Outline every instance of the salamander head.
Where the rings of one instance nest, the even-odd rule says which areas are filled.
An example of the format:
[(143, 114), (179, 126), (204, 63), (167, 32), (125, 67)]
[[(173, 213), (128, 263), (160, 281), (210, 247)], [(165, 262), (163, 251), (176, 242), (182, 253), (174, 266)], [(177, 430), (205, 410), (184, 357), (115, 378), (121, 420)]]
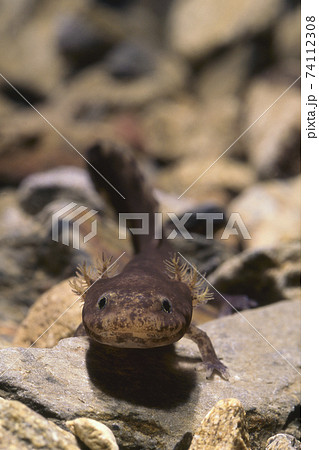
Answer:
[(184, 283), (167, 278), (165, 282), (145, 276), (125, 276), (121, 274), (109, 279), (101, 279), (92, 285), (86, 294), (82, 314), (83, 324), (89, 337), (100, 343), (116, 347), (135, 348), (147, 348), (168, 345), (180, 339), (185, 333), (190, 325), (192, 314), (192, 299), (190, 291)]

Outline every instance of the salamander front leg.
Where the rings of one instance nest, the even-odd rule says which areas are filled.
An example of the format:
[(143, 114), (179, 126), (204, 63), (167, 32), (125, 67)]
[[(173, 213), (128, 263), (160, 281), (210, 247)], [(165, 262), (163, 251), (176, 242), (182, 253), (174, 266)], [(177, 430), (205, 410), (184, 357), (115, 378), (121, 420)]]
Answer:
[(227, 367), (219, 360), (216, 354), (211, 341), (207, 334), (202, 330), (191, 324), (185, 336), (195, 342), (198, 346), (203, 362), (202, 367), (206, 369), (206, 378), (210, 378), (215, 370), (216, 371), (226, 380), (230, 379)]

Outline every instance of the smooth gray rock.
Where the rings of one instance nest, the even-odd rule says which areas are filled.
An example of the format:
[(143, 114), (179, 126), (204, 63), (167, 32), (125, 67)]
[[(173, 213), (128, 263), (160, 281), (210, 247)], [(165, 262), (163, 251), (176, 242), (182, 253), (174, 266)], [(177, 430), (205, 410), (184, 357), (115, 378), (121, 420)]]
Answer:
[(296, 413), (300, 400), (299, 301), (284, 301), (270, 306), (209, 322), (203, 326), (213, 340), (217, 353), (228, 367), (231, 375), (230, 381), (225, 381), (217, 376), (212, 380), (206, 380), (204, 373), (193, 371), (200, 361), (197, 347), (190, 340), (182, 339), (175, 347), (176, 355), (171, 347), (147, 350), (113, 349), (89, 344), (86, 338), (66, 338), (52, 349), (32, 349), (12, 348), (0, 350), (0, 395), (21, 401), (47, 417), (54, 418), (59, 425), (76, 417), (86, 417), (96, 419), (110, 427), (122, 448), (136, 448), (159, 449), (173, 448), (181, 441), (185, 442), (204, 417), (220, 399), (235, 398), (241, 401), (246, 412), (251, 442), (259, 448), (265, 445), (267, 438), (289, 426), (289, 433), (298, 436)]

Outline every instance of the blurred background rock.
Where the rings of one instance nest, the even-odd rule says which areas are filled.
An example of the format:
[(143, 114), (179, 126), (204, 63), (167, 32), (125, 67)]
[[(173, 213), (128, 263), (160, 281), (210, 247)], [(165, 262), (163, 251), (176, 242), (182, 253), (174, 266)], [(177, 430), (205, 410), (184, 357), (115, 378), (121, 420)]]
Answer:
[[(299, 174), (300, 170), (300, 87), (298, 82), (209, 170), (181, 198), (177, 199), (300, 75), (300, 5), (298, 1), (278, 0), (260, 1), (158, 0), (2, 0), (0, 4), (0, 73), (81, 153), (98, 139), (113, 139), (130, 147), (154, 186), (164, 211), (182, 212), (206, 205), (241, 214), (252, 237), (248, 242), (229, 241), (204, 242), (201, 235), (189, 243), (181, 243), (184, 253), (192, 259), (229, 293), (247, 294), (247, 285), (258, 279), (261, 287), (271, 278), (272, 301), (291, 297), (291, 285), (295, 296), (298, 283), (298, 258), (296, 251), (300, 234)], [(84, 168), (85, 162), (4, 79), (0, 77), (0, 281), (0, 334), (10, 341), (28, 308), (42, 292), (73, 274), (76, 264), (84, 258), (90, 259), (103, 246), (116, 257), (124, 251), (131, 252), (129, 243), (117, 240), (117, 226), (112, 209), (106, 206), (99, 223), (98, 235), (79, 251), (52, 241), (50, 218), (55, 205), (72, 201), (100, 210), (105, 208), (91, 187)], [(245, 286), (239, 265), (263, 253), (265, 245), (265, 269), (259, 263)], [(260, 288), (253, 290), (262, 304), (268, 304)], [(287, 259), (278, 255), (294, 255), (290, 274)], [(239, 258), (227, 267), (217, 268), (230, 258)], [(230, 273), (236, 275), (228, 286)], [(247, 248), (248, 254), (237, 255)]]

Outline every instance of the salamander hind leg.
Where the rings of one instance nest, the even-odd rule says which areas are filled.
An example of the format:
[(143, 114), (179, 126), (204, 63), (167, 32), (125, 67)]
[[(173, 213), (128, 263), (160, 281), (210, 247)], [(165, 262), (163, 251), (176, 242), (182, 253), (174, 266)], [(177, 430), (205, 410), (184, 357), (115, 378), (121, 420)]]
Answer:
[(218, 358), (216, 354), (211, 341), (207, 334), (202, 330), (191, 324), (185, 336), (190, 339), (196, 343), (199, 349), (203, 362), (201, 366), (206, 370), (206, 378), (210, 378), (216, 370), (225, 380), (229, 380), (229, 373), (227, 368)]

